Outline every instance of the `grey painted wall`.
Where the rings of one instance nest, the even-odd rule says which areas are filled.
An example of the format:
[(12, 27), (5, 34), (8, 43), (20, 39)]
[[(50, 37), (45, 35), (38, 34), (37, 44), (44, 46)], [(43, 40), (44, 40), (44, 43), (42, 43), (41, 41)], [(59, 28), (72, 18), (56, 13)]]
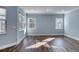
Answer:
[(65, 15), (64, 25), (65, 24), (64, 26), (65, 30), (65, 34), (79, 39), (79, 9), (76, 10)]
[(0, 34), (0, 47), (8, 44), (13, 43), (17, 41), (17, 35), (16, 28), (17, 22), (16, 24), (17, 20), (17, 7), (13, 6), (12, 7), (10, 6), (8, 7), (6, 6), (7, 11), (6, 16), (7, 25), (5, 26), (7, 26), (7, 30), (6, 34)]
[(63, 35), (64, 34), (64, 30), (63, 21), (62, 22), (62, 30), (56, 30), (55, 27), (55, 23), (56, 17), (59, 17), (63, 19), (64, 21), (64, 15), (56, 14), (28, 14), (28, 18), (35, 18), (36, 20), (36, 29), (30, 32), (28, 32), (28, 35), (49, 35), (47, 34), (52, 35), (50, 34), (57, 35)]

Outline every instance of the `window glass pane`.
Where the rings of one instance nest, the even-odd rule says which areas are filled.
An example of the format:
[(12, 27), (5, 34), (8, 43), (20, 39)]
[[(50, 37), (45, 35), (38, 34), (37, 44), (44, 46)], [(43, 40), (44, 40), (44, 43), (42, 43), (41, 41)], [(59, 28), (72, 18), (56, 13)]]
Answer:
[(0, 8), (0, 19), (5, 19), (6, 17), (6, 9), (2, 8)]
[(0, 16), (0, 19), (6, 19), (6, 17), (4, 16)]
[(35, 30), (36, 28), (36, 19), (34, 18), (28, 18), (28, 30)]
[(4, 8), (0, 8), (0, 34), (4, 34), (6, 31), (6, 26), (5, 28), (6, 23), (5, 25), (6, 19), (5, 21), (6, 17), (6, 9)]
[(26, 23), (25, 22), (25, 16), (19, 13), (19, 31), (23, 31), (25, 28)]
[(5, 16), (6, 14), (6, 9), (2, 8), (0, 8), (0, 16)]
[(62, 18), (56, 18), (56, 29), (62, 29)]
[(2, 21), (1, 19), (0, 24), (0, 34), (5, 33), (5, 21)]

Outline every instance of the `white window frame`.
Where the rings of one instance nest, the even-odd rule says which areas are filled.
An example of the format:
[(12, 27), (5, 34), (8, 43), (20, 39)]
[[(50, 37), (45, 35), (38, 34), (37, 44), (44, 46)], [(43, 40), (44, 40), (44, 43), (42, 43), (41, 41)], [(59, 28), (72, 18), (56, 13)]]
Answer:
[(19, 31), (24, 31), (25, 27), (25, 16), (20, 13), (19, 14)]
[[(36, 28), (36, 19), (34, 18), (28, 18), (28, 31), (33, 30), (37, 29)], [(35, 26), (31, 28), (30, 25), (31, 24), (30, 19), (32, 19), (34, 25)]]
[[(1, 7), (0, 8), (0, 34), (6, 34), (6, 9)], [(3, 26), (3, 24), (4, 24), (4, 25)]]
[(62, 22), (63, 18), (56, 18), (56, 29), (62, 29)]

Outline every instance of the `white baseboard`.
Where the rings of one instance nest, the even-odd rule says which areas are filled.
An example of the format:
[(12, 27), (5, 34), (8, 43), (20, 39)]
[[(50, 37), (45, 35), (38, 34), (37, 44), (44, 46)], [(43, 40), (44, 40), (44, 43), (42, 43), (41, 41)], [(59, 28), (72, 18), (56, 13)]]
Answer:
[(28, 36), (42, 36), (53, 35), (51, 36), (56, 35), (65, 35), (63, 34), (28, 34)]
[(79, 41), (79, 38), (77, 38), (67, 34), (64, 34), (64, 36), (66, 36)]

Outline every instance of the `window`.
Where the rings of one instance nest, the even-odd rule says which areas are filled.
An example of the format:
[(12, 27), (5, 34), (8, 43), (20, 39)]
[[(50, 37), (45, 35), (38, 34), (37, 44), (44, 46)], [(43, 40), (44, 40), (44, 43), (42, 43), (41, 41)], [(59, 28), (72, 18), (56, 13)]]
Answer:
[(5, 25), (6, 21), (6, 9), (4, 8), (0, 8), (0, 34), (5, 34), (6, 32), (6, 25), (5, 27), (6, 23)]
[(19, 31), (23, 31), (25, 29), (26, 25), (25, 19), (24, 14), (23, 16), (20, 12), (19, 15)]
[(64, 19), (60, 18), (56, 18), (56, 29), (62, 29), (62, 20)]
[(36, 19), (34, 18), (28, 18), (28, 30), (35, 30), (36, 28)]

